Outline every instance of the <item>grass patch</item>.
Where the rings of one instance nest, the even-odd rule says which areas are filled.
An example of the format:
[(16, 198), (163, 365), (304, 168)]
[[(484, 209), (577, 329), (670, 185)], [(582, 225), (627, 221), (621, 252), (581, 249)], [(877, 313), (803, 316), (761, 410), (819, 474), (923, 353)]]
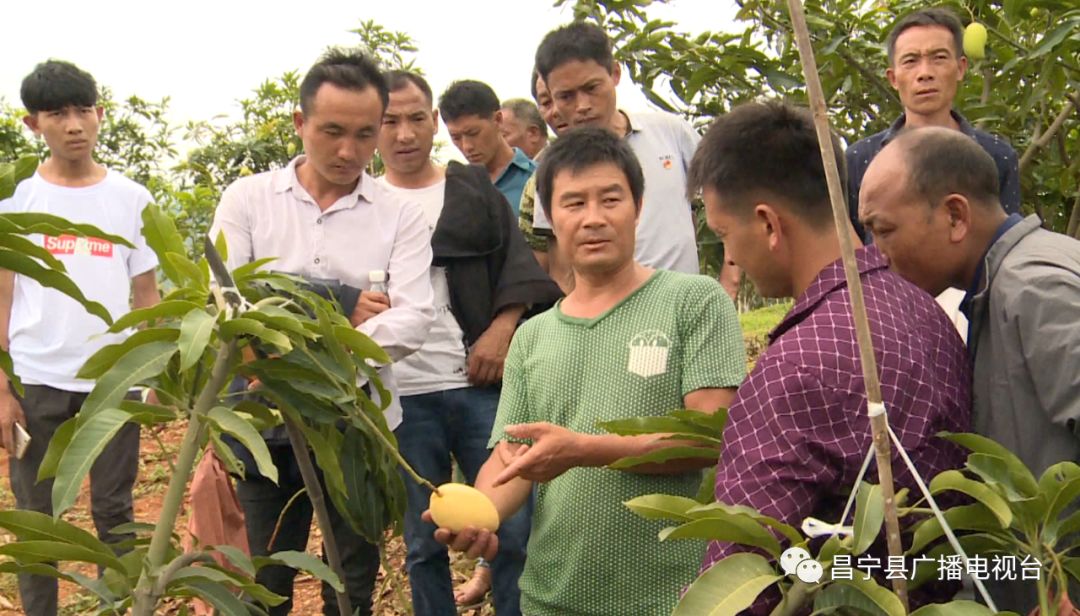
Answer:
[(767, 335), (772, 329), (776, 327), (791, 308), (792, 302), (786, 301), (782, 303), (757, 309), (740, 314), (739, 319), (742, 330), (745, 337), (757, 337)]

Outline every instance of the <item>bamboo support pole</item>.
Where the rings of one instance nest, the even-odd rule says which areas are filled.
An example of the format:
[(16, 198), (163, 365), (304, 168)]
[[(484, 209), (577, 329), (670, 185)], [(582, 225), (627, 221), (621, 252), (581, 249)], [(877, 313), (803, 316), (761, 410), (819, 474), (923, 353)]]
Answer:
[[(885, 522), (889, 556), (903, 556), (893, 479), (887, 415), (874, 409), (882, 409), (882, 396), (865, 303), (848, 218), (848, 214), (835, 157), (826, 105), (801, 0), (787, 0), (788, 7), (806, 81), (809, 98), (827, 180), (834, 220), (838, 233), (846, 280), (849, 291), (868, 403), (879, 481), (885, 502)], [(909, 608), (906, 579), (893, 579), (893, 588), (907, 612)]]

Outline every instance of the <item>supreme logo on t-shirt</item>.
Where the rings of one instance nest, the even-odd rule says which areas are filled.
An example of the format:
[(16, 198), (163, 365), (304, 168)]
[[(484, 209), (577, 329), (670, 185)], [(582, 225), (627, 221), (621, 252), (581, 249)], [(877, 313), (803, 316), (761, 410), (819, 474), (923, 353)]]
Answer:
[(45, 248), (53, 255), (82, 255), (104, 257), (113, 257), (113, 243), (104, 239), (89, 237), (78, 237), (71, 235), (62, 235), (58, 236), (45, 236)]

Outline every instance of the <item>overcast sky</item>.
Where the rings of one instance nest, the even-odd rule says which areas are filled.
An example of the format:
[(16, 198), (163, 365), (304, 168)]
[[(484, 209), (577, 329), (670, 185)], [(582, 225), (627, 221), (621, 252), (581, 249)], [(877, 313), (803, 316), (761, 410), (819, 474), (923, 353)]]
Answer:
[[(546, 32), (572, 18), (570, 5), (556, 9), (549, 0), (458, 0), (451, 2), (404, 0), (290, 0), (188, 0), (184, 2), (151, 3), (128, 0), (56, 0), (43, 4), (32, 2), (4, 2), (3, 15), (6, 31), (0, 42), (0, 95), (9, 105), (20, 106), (18, 91), (21, 80), (37, 62), (50, 57), (72, 61), (93, 74), (100, 84), (109, 86), (118, 100), (134, 94), (151, 101), (169, 96), (172, 125), (181, 126), (187, 121), (239, 115), (238, 99), (245, 97), (263, 80), (290, 70), (305, 71), (328, 45), (349, 45), (360, 40), (348, 30), (357, 28), (362, 20), (372, 19), (390, 30), (404, 31), (413, 37), (419, 50), (416, 57), (437, 96), (453, 79), (475, 78), (490, 84), (501, 98), (529, 97), (528, 80), (535, 48)], [(651, 16), (670, 19), (689, 32), (729, 29), (735, 6), (729, 0), (676, 0), (649, 9)], [(618, 89), (620, 106), (633, 110), (648, 109), (647, 101), (627, 79)], [(440, 137), (449, 141), (444, 129)]]

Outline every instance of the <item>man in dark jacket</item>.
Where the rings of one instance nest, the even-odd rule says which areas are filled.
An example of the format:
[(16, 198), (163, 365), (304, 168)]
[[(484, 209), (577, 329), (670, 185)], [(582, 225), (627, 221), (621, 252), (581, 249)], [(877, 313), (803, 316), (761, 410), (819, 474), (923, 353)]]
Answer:
[[(389, 73), (390, 99), (377, 143), (387, 173), (380, 181), (403, 198), (420, 204), (433, 233), (431, 279), (435, 294), (436, 322), (420, 351), (394, 365), (404, 413), (402, 423), (396, 432), (401, 452), (412, 467), (436, 484), (451, 480), (451, 455), (471, 484), (489, 454), (487, 445), (498, 404), (504, 359), (518, 322), (530, 307), (551, 304), (561, 292), (540, 267), (521, 234), (511, 208), (482, 167), (452, 163), (444, 169), (430, 159), (438, 119), (429, 85), (419, 76), (405, 72)], [(405, 524), (408, 569), (416, 613), (435, 616), (456, 614), (446, 549), (432, 538), (436, 527), (420, 520), (431, 494), (407, 478), (408, 502)], [(530, 520), (526, 510), (500, 523), (500, 550), (493, 562), (494, 605), (500, 616), (519, 614), (518, 579), (523, 568)]]

